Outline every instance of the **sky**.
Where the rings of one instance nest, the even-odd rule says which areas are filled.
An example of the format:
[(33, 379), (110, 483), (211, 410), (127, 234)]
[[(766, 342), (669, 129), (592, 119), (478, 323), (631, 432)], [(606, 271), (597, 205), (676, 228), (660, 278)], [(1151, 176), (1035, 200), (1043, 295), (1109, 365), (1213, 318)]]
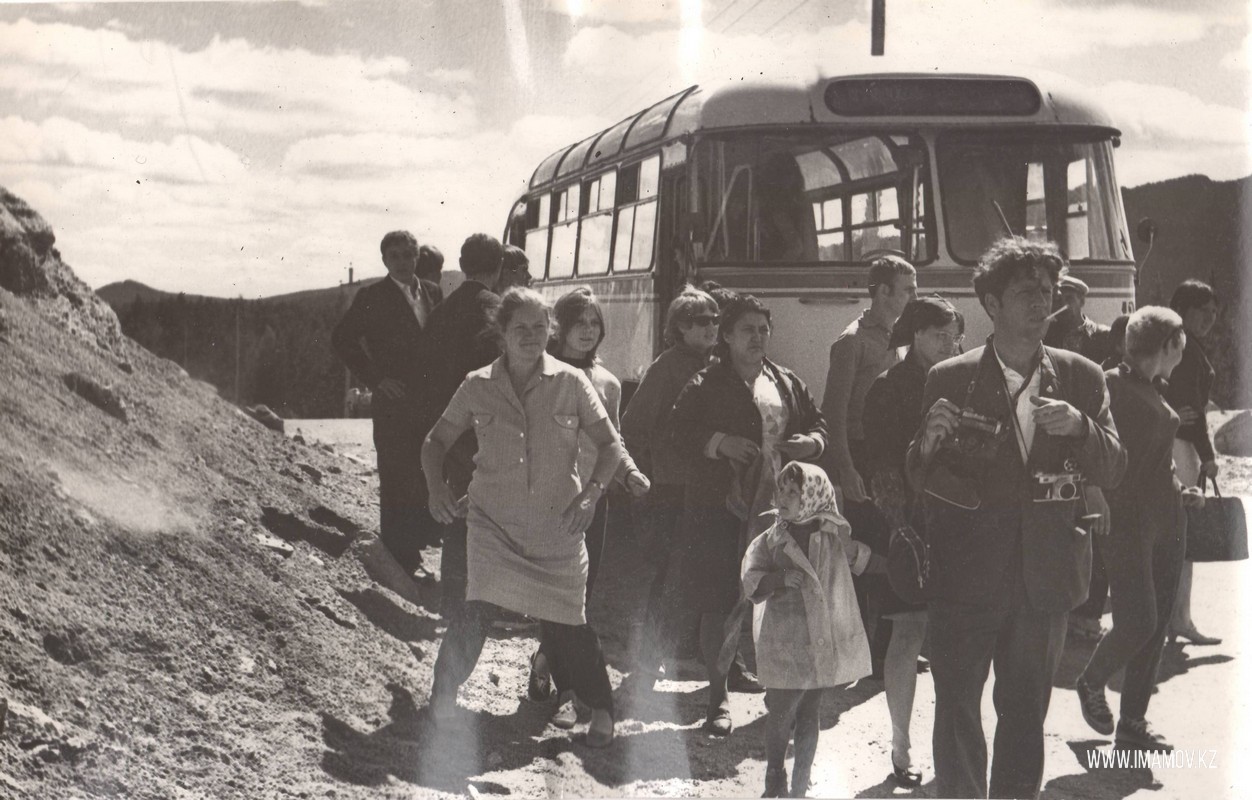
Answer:
[(508, 212), (541, 159), (693, 83), (742, 78), (789, 78), (903, 68), (992, 71), (1046, 70), (1083, 85), (1110, 113), (1123, 134), (1116, 165), (1123, 187), (1197, 173), (1222, 181), (1252, 174), (1252, 6), (1245, 0), (1082, 2), (1054, 0), (887, 0), (886, 56), (869, 58), (869, 0), (291, 0), (282, 2), (0, 3), (0, 184), (29, 202), (53, 225), (63, 258), (93, 287), (130, 278), (160, 289), (223, 296), (258, 297), (343, 283), (350, 265), (359, 277), (383, 273), (377, 244), (385, 231), (403, 228), (443, 250), (453, 268), (461, 241), (476, 230), (501, 235)]

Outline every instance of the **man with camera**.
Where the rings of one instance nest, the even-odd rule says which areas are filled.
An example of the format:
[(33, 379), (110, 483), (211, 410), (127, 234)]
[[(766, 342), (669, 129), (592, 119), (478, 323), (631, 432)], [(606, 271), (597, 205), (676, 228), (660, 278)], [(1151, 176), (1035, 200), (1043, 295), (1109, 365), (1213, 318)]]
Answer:
[(936, 706), (933, 748), (939, 797), (987, 797), (987, 753), (979, 706), (990, 666), (995, 665), (994, 704), (998, 715), (990, 780), (991, 797), (1038, 797), (1044, 762), (1043, 724), (1065, 639), (1067, 613), (1087, 597), (1092, 555), (1090, 537), (1083, 527), (1085, 486), (1112, 488), (1121, 478), (1127, 460), (1111, 418), (1104, 375), (1095, 364), (1073, 353), (1043, 346), (1056, 284), (1066, 269), (1056, 245), (1015, 238), (998, 241), (983, 257), (974, 275), (974, 289), (994, 326), (987, 345), (936, 365), (929, 373), (923, 405), (928, 414), (908, 453), (909, 480), (922, 493), (931, 562), (927, 593)]

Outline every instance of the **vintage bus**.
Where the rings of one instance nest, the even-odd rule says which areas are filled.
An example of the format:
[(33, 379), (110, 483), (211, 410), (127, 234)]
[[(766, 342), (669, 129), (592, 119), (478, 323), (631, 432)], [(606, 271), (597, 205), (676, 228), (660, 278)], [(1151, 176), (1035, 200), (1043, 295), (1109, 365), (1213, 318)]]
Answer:
[(1133, 308), (1135, 267), (1113, 161), (1120, 134), (1102, 110), (1073, 91), (1022, 77), (954, 74), (875, 74), (827, 78), (807, 82), (691, 87), (554, 153), (539, 164), (506, 224), (506, 239), (528, 252), (537, 287), (552, 299), (576, 286), (590, 286), (605, 304), (608, 335), (600, 356), (625, 383), (637, 381), (660, 348), (665, 309), (683, 284), (709, 281), (760, 297), (771, 309), (775, 326), (770, 356), (797, 371), (817, 396), (825, 384), (830, 343), (867, 304), (867, 263), (882, 253), (899, 254), (918, 267), (919, 293), (938, 292), (953, 301), (967, 316), (967, 341), (979, 345), (991, 328), (972, 291), (971, 270), (989, 244), (1007, 232), (1056, 242), (1090, 290), (1087, 315), (1103, 323)]

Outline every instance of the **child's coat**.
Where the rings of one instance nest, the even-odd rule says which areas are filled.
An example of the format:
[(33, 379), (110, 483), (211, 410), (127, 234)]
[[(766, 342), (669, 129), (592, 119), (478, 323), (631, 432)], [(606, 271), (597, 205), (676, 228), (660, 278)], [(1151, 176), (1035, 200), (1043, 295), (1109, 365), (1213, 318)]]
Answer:
[(741, 574), (744, 596), (752, 599), (762, 578), (776, 569), (799, 570), (804, 577), (801, 588), (781, 591), (755, 602), (753, 625), (758, 675), (764, 686), (773, 689), (814, 689), (842, 685), (871, 674), (869, 648), (853, 586), (846, 548), (850, 543), (850, 526), (836, 510), (832, 485), (818, 466), (802, 464), (805, 480), (801, 520), (821, 519), (819, 528), (810, 535), (808, 559), (781, 519), (751, 542), (743, 560)]

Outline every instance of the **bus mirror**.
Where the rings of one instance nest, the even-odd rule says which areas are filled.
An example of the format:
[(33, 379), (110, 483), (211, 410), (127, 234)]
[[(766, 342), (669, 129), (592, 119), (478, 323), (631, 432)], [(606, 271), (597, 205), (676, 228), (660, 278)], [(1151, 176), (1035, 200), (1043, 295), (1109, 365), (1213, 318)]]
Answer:
[(1152, 244), (1155, 238), (1157, 231), (1156, 223), (1150, 217), (1144, 217), (1139, 222), (1136, 229), (1137, 236), (1141, 241), (1148, 244)]

